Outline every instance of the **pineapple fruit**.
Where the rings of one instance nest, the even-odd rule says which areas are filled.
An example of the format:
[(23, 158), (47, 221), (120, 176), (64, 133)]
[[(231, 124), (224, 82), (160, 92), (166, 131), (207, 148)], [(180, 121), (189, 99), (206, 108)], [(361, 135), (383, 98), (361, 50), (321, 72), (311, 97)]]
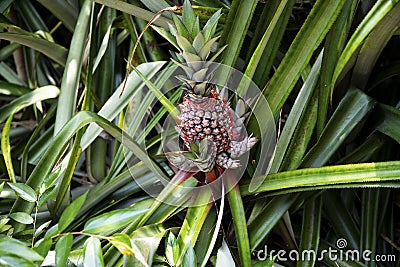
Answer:
[[(221, 11), (217, 11), (208, 21), (202, 29), (200, 29), (199, 19), (195, 14), (188, 0), (186, 0), (183, 7), (182, 18), (172, 13), (174, 25), (169, 25), (169, 31), (156, 27), (152, 27), (180, 51), (175, 53), (177, 60), (172, 60), (184, 70), (185, 74), (175, 77), (183, 83), (182, 87), (185, 91), (180, 105), (180, 112), (176, 128), (185, 146), (185, 151), (176, 152), (169, 156), (171, 163), (182, 170), (207, 173), (217, 167), (224, 169), (240, 167), (238, 158), (249, 150), (258, 140), (252, 136), (244, 136), (245, 130), (242, 123), (243, 119), (231, 109), (230, 104), (220, 91), (217, 86), (209, 82), (213, 71), (209, 69), (210, 63), (214, 61), (224, 48), (216, 49), (217, 41), (220, 36), (214, 36)], [(244, 103), (239, 101), (237, 108), (243, 111)]]

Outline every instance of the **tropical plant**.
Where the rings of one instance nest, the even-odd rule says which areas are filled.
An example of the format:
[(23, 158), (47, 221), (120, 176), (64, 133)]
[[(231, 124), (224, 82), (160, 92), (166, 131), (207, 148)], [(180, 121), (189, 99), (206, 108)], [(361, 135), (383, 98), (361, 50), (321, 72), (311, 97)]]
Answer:
[[(291, 0), (198, 0), (190, 1), (156, 0), (81, 0), (2, 0), (0, 4), (0, 121), (1, 125), (0, 190), (0, 266), (370, 266), (399, 266), (399, 188), (400, 96), (399, 91), (400, 57), (397, 52), (400, 16), (400, 5), (398, 0), (303, 1)], [(361, 253), (371, 251), (366, 257), (352, 258), (342, 257), (346, 251)], [(164, 150), (171, 145), (169, 133), (178, 140), (179, 150)], [(235, 75), (236, 88), (222, 88)], [(237, 162), (241, 153), (247, 152), (248, 160)], [(206, 139), (222, 141), (213, 148)], [(295, 257), (315, 251), (315, 257)], [(201, 125), (192, 115), (200, 113)], [(244, 169), (239, 178), (235, 169)], [(246, 131), (258, 139), (244, 136)]]

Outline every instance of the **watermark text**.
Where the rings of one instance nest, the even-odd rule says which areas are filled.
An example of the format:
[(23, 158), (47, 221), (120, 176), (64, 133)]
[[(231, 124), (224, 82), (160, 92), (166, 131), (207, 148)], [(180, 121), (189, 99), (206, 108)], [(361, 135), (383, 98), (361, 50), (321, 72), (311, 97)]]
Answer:
[(273, 259), (274, 257), (276, 261), (284, 262), (287, 261), (321, 261), (325, 260), (336, 261), (341, 261), (378, 262), (395, 262), (397, 259), (396, 255), (392, 254), (377, 254), (372, 251), (367, 249), (362, 251), (349, 249), (346, 250), (347, 244), (347, 240), (343, 238), (337, 239), (336, 246), (337, 248), (330, 247), (319, 251), (309, 250), (298, 251), (296, 250), (269, 250), (266, 244), (264, 248), (255, 252), (255, 256), (258, 260), (262, 261), (268, 258)]

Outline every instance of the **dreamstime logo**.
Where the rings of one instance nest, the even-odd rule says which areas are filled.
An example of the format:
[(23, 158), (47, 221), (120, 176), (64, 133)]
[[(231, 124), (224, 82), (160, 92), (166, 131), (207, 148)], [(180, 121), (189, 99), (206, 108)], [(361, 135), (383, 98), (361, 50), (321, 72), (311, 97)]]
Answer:
[[(158, 107), (163, 100), (145, 87), (141, 91), (140, 97), (134, 97), (125, 114), (124, 127), (129, 136), (122, 139), (122, 143), (129, 143), (124, 151), (124, 157), (133, 178), (138, 185), (151, 196), (164, 203), (176, 206), (199, 206), (216, 200), (231, 190), (239, 181), (245, 172), (249, 156), (248, 152), (243, 154), (240, 158), (240, 167), (226, 170), (213, 181), (201, 184), (183, 180), (170, 180), (161, 169), (159, 165), (145, 158), (149, 142), (146, 138), (150, 130), (149, 125), (159, 133), (161, 143), (156, 143), (159, 147), (157, 154), (167, 159), (168, 167), (164, 165), (164, 169), (174, 168), (169, 153), (181, 153), (184, 149), (181, 138), (176, 128), (178, 122), (173, 114), (168, 114), (158, 121), (154, 119), (161, 118), (162, 114)], [(202, 64), (209, 74), (206, 78), (195, 80), (199, 84), (205, 82), (229, 93), (228, 101), (235, 102), (239, 99), (246, 105), (248, 114), (255, 118), (253, 128), (257, 130), (257, 160), (253, 161), (254, 173), (249, 185), (249, 191), (254, 191), (261, 185), (268, 173), (275, 146), (276, 136), (274, 118), (267, 102), (261, 91), (254, 82), (239, 71), (223, 64), (208, 62), (191, 62), (190, 64)], [(182, 84), (176, 77), (185, 77), (185, 70), (176, 66), (170, 66), (158, 73), (154, 82), (164, 97), (177, 100)], [(192, 196), (197, 196), (207, 191), (212, 197), (195, 198), (195, 203)], [(139, 115), (138, 111), (142, 109), (147, 107), (147, 113)], [(180, 113), (177, 104), (173, 113)], [(131, 149), (137, 144), (141, 149)], [(140, 161), (146, 163), (139, 166)], [(181, 168), (181, 172), (189, 169)], [(248, 135), (244, 131), (244, 138)]]
[(346, 249), (347, 245), (347, 240), (343, 238), (339, 238), (336, 242), (336, 248), (328, 247), (328, 249), (323, 249), (318, 251), (310, 250), (304, 250), (300, 252), (296, 250), (292, 250), (288, 251), (284, 250), (270, 250), (269, 252), (266, 244), (263, 249), (259, 250), (254, 253), (256, 258), (261, 261), (266, 260), (268, 257), (272, 260), (283, 262), (288, 261), (321, 261), (325, 260), (332, 261), (369, 262), (396, 262), (396, 255), (392, 254), (377, 254), (370, 250), (365, 250), (361, 251), (357, 250)]
[(339, 238), (336, 243), (337, 248), (339, 249), (343, 249), (347, 247), (347, 240), (343, 238)]

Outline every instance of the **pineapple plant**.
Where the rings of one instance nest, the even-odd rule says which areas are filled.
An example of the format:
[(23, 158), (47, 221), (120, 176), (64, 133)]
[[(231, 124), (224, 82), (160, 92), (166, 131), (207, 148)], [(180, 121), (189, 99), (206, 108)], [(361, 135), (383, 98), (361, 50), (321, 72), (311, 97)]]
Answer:
[(214, 71), (210, 67), (225, 47), (217, 49), (217, 42), (220, 36), (215, 36), (217, 24), (221, 14), (220, 10), (213, 14), (202, 29), (200, 29), (199, 17), (195, 15), (189, 1), (187, 0), (183, 4), (182, 17), (172, 14), (174, 25), (169, 25), (169, 31), (159, 28), (153, 27), (179, 51), (173, 53), (176, 59), (171, 59), (184, 70), (185, 75), (176, 76), (182, 83), (183, 94), (182, 101), (179, 105), (180, 113), (177, 118), (177, 124), (176, 128), (184, 145), (184, 151), (172, 153), (168, 156), (172, 164), (177, 168), (197, 172), (208, 173), (216, 167), (219, 172), (225, 169), (240, 167), (239, 157), (248, 151), (257, 141), (256, 137), (246, 136), (243, 124), (244, 114), (244, 102), (239, 100), (237, 104), (237, 112), (233, 111), (227, 98), (226, 87), (221, 89), (210, 81)]

